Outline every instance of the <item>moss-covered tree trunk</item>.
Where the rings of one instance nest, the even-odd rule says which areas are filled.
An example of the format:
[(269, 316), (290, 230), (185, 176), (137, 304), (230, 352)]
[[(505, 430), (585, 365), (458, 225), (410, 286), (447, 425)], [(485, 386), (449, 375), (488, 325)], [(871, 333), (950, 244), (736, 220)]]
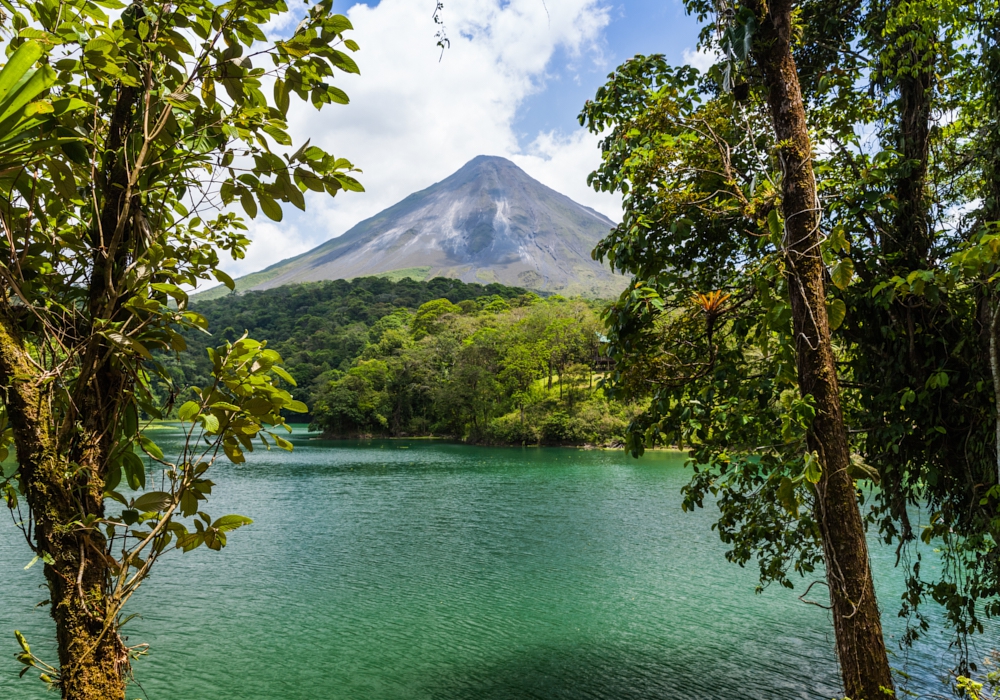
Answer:
[(839, 661), (846, 695), (855, 700), (877, 700), (893, 687), (871, 572), (865, 534), (853, 480), (849, 474), (850, 454), (840, 401), (835, 361), (826, 307), (825, 268), (820, 252), (819, 205), (812, 164), (811, 144), (796, 66), (792, 54), (792, 1), (777, 0), (766, 5), (753, 1), (745, 3), (757, 14), (760, 27), (753, 55), (762, 72), (782, 169), (782, 211), (785, 222), (784, 245), (788, 292), (792, 311), (800, 391), (815, 400), (816, 416), (808, 435), (808, 448), (818, 455), (823, 474), (817, 486), (816, 515), (821, 530)]
[(54, 564), (45, 566), (51, 597), (52, 615), (56, 623), (62, 696), (66, 700), (125, 700), (125, 672), (128, 666), (128, 657), (115, 625), (105, 623), (105, 568), (100, 554), (101, 544), (88, 542), (86, 537), (68, 533), (58, 538), (58, 545), (52, 545)]
[[(108, 603), (111, 574), (100, 530), (80, 524), (104, 517), (104, 487), (110, 454), (115, 441), (120, 407), (131, 389), (128, 377), (108, 340), (99, 332), (89, 332), (71, 402), (62, 415), (52, 415), (54, 383), (32, 359), (29, 347), (21, 340), (17, 318), (8, 313), (0, 322), (0, 380), (7, 388), (6, 404), (14, 436), (24, 494), (31, 511), (35, 554), (44, 557), (50, 608), (56, 627), (59, 657), (58, 683), (64, 700), (124, 700), (128, 657)], [(138, 227), (130, 196), (129, 167), (120, 153), (134, 123), (137, 89), (121, 88), (105, 145), (105, 170), (98, 179), (96, 197), (101, 204), (100, 217), (91, 232), (93, 262), (89, 282), (90, 329), (64, 328), (67, 337), (118, 320), (125, 293), (119, 288), (124, 269), (134, 253)]]
[[(103, 516), (103, 482), (96, 467), (102, 461), (94, 448), (78, 450), (78, 459), (68, 460), (60, 445), (47, 394), (51, 386), (32, 363), (29, 352), (20, 339), (12, 318), (0, 318), (0, 381), (6, 388), (5, 400), (14, 435), (20, 474), (32, 516), (35, 554), (44, 557), (51, 613), (56, 625), (59, 654), (59, 684), (65, 700), (123, 700), (125, 696), (125, 672), (128, 660), (115, 626), (108, 624), (106, 604), (108, 570), (104, 555), (105, 543), (98, 532), (74, 526), (88, 515)], [(92, 413), (90, 423), (100, 420), (102, 415)]]

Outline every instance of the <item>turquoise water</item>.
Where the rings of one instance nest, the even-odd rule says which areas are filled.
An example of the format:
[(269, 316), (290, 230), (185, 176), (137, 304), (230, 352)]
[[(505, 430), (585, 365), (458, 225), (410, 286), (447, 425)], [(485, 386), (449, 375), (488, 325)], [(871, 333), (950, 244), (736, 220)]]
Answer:
[[(776, 588), (754, 595), (755, 572), (727, 564), (711, 524), (714, 510), (682, 514), (679, 490), (689, 477), (678, 454), (656, 453), (635, 461), (618, 452), (552, 448), (480, 448), (426, 441), (353, 443), (316, 441), (297, 431), (295, 453), (255, 452), (245, 465), (219, 464), (210, 512), (248, 514), (256, 523), (233, 534), (221, 554), (205, 550), (164, 558), (130, 608), (143, 616), (127, 625), (129, 643), (149, 642), (152, 653), (136, 665), (138, 681), (128, 696), (156, 700), (425, 700), (753, 698), (832, 698), (839, 693), (830, 622), (825, 611), (798, 601), (798, 593)], [(24, 630), (40, 655), (54, 657), (48, 611), (32, 606), (44, 597), (40, 567), (22, 570), (31, 557), (10, 521), (0, 529), (0, 565), (5, 603), (0, 610), (0, 698), (52, 698), (37, 680), (19, 680), (12, 629)], [(895, 660), (913, 676), (912, 690), (940, 691), (935, 675), (951, 658), (930, 642)], [(889, 550), (876, 550), (875, 560), (888, 633), (897, 636), (901, 624), (894, 616), (901, 585)]]

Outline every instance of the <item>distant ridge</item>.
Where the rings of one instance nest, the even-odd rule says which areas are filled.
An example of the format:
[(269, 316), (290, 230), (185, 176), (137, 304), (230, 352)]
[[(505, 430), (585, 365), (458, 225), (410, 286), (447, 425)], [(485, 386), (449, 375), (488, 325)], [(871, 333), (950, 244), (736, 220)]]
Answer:
[[(271, 288), (294, 283), (368, 276), (409, 277), (420, 280), (443, 276), (469, 282), (502, 284), (570, 295), (608, 297), (619, 294), (627, 282), (589, 256), (596, 243), (608, 234), (614, 223), (603, 215), (539, 183), (506, 158), (479, 155), (448, 178), (412, 195), (312, 250), (237, 280), (237, 291)], [(216, 288), (196, 296), (205, 299), (225, 295), (226, 288)]]

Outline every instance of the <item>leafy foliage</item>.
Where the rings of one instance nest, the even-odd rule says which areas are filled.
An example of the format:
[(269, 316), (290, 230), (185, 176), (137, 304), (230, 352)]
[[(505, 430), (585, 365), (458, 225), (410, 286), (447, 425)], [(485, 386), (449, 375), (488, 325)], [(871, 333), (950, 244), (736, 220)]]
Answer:
[[(492, 285), (467, 284), (453, 279), (437, 278), (424, 282), (405, 279), (393, 282), (381, 276), (295, 285), (203, 301), (195, 299), (195, 308), (205, 319), (213, 335), (189, 329), (183, 334), (189, 351), (181, 353), (160, 353), (158, 357), (171, 379), (171, 385), (160, 384), (157, 389), (165, 403), (171, 387), (203, 386), (210, 380), (212, 365), (206, 350), (222, 340), (234, 342), (245, 332), (251, 337), (269, 338), (269, 347), (285, 358), (283, 366), (294, 377), (307, 405), (312, 406), (334, 370), (346, 371), (370, 341), (371, 335), (394, 323), (404, 311), (414, 312), (424, 303), (440, 299), (456, 304), (472, 303), (477, 299), (513, 300), (527, 293), (524, 289)], [(309, 420), (309, 414), (289, 414), (288, 420)]]
[(597, 317), (587, 303), (556, 298), (546, 301), (530, 294), (511, 298), (485, 297), (456, 305), (445, 299), (428, 301), (412, 313), (402, 310), (384, 317), (370, 328), (368, 343), (346, 370), (332, 372), (317, 396), (313, 424), (331, 436), (385, 435), (448, 435), (475, 442), (499, 444), (564, 444), (609, 443), (621, 440), (630, 408), (606, 401), (595, 385), (594, 361), (601, 362)]
[[(942, 605), (955, 632), (960, 666), (975, 667), (968, 657), (967, 634), (984, 630), (979, 616), (1000, 613), (1000, 571), (995, 544), (999, 535), (997, 413), (995, 346), (997, 178), (996, 163), (998, 9), (995, 2), (959, 3), (918, 2), (842, 4), (813, 0), (797, 5), (793, 34), (813, 143), (824, 144), (812, 155), (820, 198), (828, 313), (838, 355), (841, 395), (852, 437), (853, 473), (869, 521), (909, 568), (909, 587), (900, 604), (913, 623), (905, 643), (927, 628), (918, 606), (929, 599)], [(625, 218), (595, 252), (634, 280), (606, 316), (616, 369), (609, 386), (614, 397), (653, 387), (650, 409), (631, 424), (628, 444), (633, 453), (659, 441), (689, 445), (694, 476), (685, 493), (690, 508), (715, 495), (720, 511), (718, 529), (734, 562), (758, 561), (762, 581), (791, 585), (790, 572), (809, 574), (821, 557), (814, 516), (816, 463), (803, 439), (816, 409), (798, 395), (787, 285), (783, 276), (779, 149), (767, 125), (767, 95), (759, 88), (759, 67), (746, 57), (757, 27), (742, 8), (697, 1), (687, 6), (709, 22), (702, 39), (723, 57), (707, 74), (667, 65), (661, 56), (637, 57), (621, 66), (583, 111), (580, 121), (602, 136), (603, 165), (590, 177), (594, 188), (624, 193)], [(940, 546), (944, 563), (940, 570), (923, 566), (917, 540)], [(910, 515), (919, 509), (928, 525), (918, 529)]]
[[(237, 205), (248, 215), (281, 220), (283, 205), (305, 208), (307, 192), (361, 191), (350, 163), (310, 143), (294, 144), (287, 127), (293, 96), (317, 107), (349, 100), (332, 82), (339, 73), (358, 73), (348, 19), (333, 13), (331, 0), (308, 5), (295, 30), (279, 41), (265, 36), (262, 27), (289, 10), (284, 2), (269, 0), (137, 2), (67, 0), (62, 2), (5, 0), (0, 3), (8, 57), (0, 75), (0, 235), (0, 380), (5, 387), (0, 418), (0, 448), (16, 447), (18, 470), (5, 474), (4, 491), (10, 507), (29, 506), (22, 524), (29, 545), (43, 561), (60, 645), (59, 668), (48, 667), (44, 676), (68, 698), (123, 698), (130, 651), (118, 633), (122, 607), (167, 547), (220, 549), (231, 531), (249, 522), (240, 516), (209, 517), (202, 508), (212, 486), (206, 475), (219, 452), (238, 462), (255, 441), (290, 448), (273, 429), (284, 425), (283, 412), (306, 410), (279, 382), (289, 381), (279, 353), (243, 336), (211, 350), (211, 369), (195, 389), (158, 393), (155, 386), (171, 377), (153, 353), (186, 351), (185, 331), (203, 332), (208, 320), (189, 308), (185, 289), (211, 278), (233, 285), (219, 266), (220, 251), (241, 258), (248, 243)], [(182, 455), (167, 457), (145, 431), (144, 417), (164, 416), (176, 396), (182, 396), (181, 414), (191, 425)], [(147, 488), (143, 453), (161, 468), (161, 490), (126, 496), (118, 487)], [(38, 664), (24, 643), (26, 668)], [(122, 504), (120, 513), (106, 508), (108, 498)]]

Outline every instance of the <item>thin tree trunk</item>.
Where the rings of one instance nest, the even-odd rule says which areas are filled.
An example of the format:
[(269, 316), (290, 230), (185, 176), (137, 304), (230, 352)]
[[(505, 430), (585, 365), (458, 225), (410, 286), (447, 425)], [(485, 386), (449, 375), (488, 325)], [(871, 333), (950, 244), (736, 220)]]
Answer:
[(796, 67), (791, 51), (792, 1), (776, 0), (766, 5), (752, 0), (745, 2), (757, 14), (761, 30), (753, 54), (763, 73), (782, 169), (782, 209), (785, 222), (784, 242), (787, 280), (796, 341), (797, 367), (801, 393), (814, 397), (817, 413), (807, 437), (808, 449), (817, 453), (823, 472), (816, 489), (816, 516), (821, 530), (837, 647), (845, 693), (854, 700), (878, 700), (893, 688), (870, 566), (866, 540), (853, 480), (848, 473), (850, 455), (840, 399), (826, 306), (825, 270), (821, 255), (817, 192), (811, 160), (811, 146)]
[[(983, 36), (987, 47), (984, 52), (986, 81), (984, 87), (987, 117), (987, 123), (991, 125), (982, 146), (984, 153), (984, 166), (983, 219), (987, 222), (1000, 221), (1000, 133), (997, 128), (1000, 124), (1000, 58), (1000, 17), (995, 15), (984, 17)], [(1000, 337), (1000, 300), (988, 294), (986, 303), (990, 305), (989, 360), (995, 395), (995, 410), (996, 483), (1000, 485)]]
[(994, 302), (991, 309), (991, 316), (989, 346), (989, 359), (994, 391), (995, 405), (994, 413), (995, 427), (996, 473), (996, 483), (1000, 485), (1000, 339), (998, 335), (1000, 331), (1000, 303)]

